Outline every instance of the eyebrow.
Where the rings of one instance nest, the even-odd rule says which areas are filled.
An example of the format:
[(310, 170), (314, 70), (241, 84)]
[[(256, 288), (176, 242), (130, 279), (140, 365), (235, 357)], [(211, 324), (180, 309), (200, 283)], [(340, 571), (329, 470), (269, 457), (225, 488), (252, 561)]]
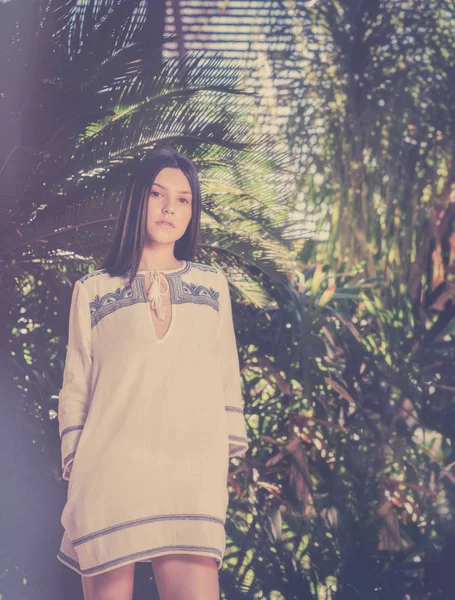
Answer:
[[(164, 186), (158, 183), (154, 183), (151, 185), (155, 185), (167, 191), (167, 188)], [(190, 194), (191, 196), (191, 192), (189, 191), (179, 191), (178, 193), (186, 194)]]

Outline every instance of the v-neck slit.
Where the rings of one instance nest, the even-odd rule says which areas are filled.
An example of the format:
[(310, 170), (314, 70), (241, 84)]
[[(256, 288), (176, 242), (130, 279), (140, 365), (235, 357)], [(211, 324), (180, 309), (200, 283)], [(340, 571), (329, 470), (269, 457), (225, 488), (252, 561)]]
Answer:
[[(169, 286), (169, 293), (171, 317), (166, 333), (159, 339), (153, 318), (152, 309), (147, 294), (147, 285), (145, 273), (149, 271), (140, 272), (139, 276), (141, 280), (142, 290), (145, 301), (145, 309), (148, 313), (148, 317), (152, 331), (153, 339), (156, 344), (162, 344), (168, 339), (174, 328), (175, 320), (175, 305), (172, 299), (171, 281), (169, 281), (169, 277), (166, 273), (166, 271), (162, 272)], [(178, 272), (183, 268), (179, 268)]]
[(173, 301), (173, 286), (180, 276), (188, 271), (190, 267), (190, 261), (183, 259), (181, 266), (175, 269), (159, 270), (166, 278), (169, 285), (170, 306), (171, 312), (171, 318), (168, 329), (162, 338), (158, 337), (148, 297), (146, 276), (151, 270), (141, 270), (137, 271), (137, 277), (140, 281), (141, 294), (145, 302), (145, 308), (148, 312), (148, 319), (151, 325), (154, 342), (161, 344), (167, 341), (175, 326), (176, 314), (176, 305)]
[(155, 324), (153, 319), (152, 310), (148, 301), (146, 303), (146, 307), (148, 311), (152, 329), (152, 331), (155, 341), (159, 344), (164, 342), (168, 337), (173, 327), (175, 319), (175, 306), (172, 302), (172, 297), (170, 304), (171, 313), (171, 317), (170, 322), (168, 328), (163, 337), (159, 338), (156, 331)]

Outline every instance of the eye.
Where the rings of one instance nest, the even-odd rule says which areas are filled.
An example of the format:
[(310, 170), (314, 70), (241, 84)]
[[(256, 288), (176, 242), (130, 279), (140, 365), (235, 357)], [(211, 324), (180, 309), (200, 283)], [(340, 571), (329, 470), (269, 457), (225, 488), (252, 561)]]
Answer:
[[(161, 196), (160, 192), (157, 191), (157, 190), (153, 190), (150, 192), (150, 196), (153, 196), (154, 194), (158, 194), (158, 196)], [(188, 200), (182, 196), (180, 199), (180, 200), (184, 200), (187, 204), (189, 204), (189, 200)]]

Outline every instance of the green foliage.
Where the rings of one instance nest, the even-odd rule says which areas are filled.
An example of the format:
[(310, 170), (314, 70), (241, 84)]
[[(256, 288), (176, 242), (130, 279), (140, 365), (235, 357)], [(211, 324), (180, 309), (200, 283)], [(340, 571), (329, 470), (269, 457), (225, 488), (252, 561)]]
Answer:
[[(36, 89), (45, 90), (50, 102), (38, 108), (40, 95), (28, 99), (31, 114), (45, 116), (45, 136), (33, 135), (35, 145), (13, 148), (1, 171), (0, 182), (6, 190), (14, 157), (26, 149), (28, 172), (16, 188), (15, 204), (3, 223), (0, 249), (10, 345), (25, 405), (48, 439), (57, 439), (52, 416), (61, 373), (71, 281), (98, 264), (108, 245), (122, 186), (133, 162), (163, 141), (170, 141), (199, 164), (204, 201), (200, 260), (222, 265), (231, 279), (251, 450), (245, 460), (233, 459), (229, 480), (231, 499), (226, 527), (229, 542), (220, 576), (224, 597), (398, 600), (448, 597), (448, 582), (435, 574), (433, 563), (450, 564), (450, 539), (454, 540), (454, 324), (454, 179), (453, 8), (444, 2), (338, 1), (270, 3), (269, 60), (275, 72), (292, 67), (297, 76), (286, 96), (292, 111), (285, 131), (289, 150), (282, 153), (270, 135), (258, 135), (249, 122), (250, 99), (238, 83), (240, 71), (235, 65), (198, 53), (163, 63), (127, 34), (133, 22), (126, 3), (107, 0), (78, 17), (72, 2), (64, 3), (57, 22), (47, 14), (39, 41), (54, 47), (51, 34), (64, 35), (70, 49), (57, 79), (40, 72)], [(307, 220), (317, 222), (312, 240), (288, 234)], [(297, 157), (296, 187), (304, 199), (304, 214), (297, 217), (291, 162)], [(58, 478), (58, 448), (55, 444), (55, 473)], [(63, 108), (56, 119), (52, 110), (61, 103)], [(5, 215), (8, 198), (0, 196)], [(285, 38), (287, 49), (276, 49)]]

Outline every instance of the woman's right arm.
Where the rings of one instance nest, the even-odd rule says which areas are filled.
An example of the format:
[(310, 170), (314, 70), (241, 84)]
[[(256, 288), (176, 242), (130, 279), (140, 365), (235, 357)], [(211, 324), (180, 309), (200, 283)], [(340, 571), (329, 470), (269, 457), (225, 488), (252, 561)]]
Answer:
[(90, 309), (86, 285), (78, 279), (74, 285), (70, 307), (67, 350), (63, 375), (62, 387), (59, 393), (58, 408), (59, 433), (61, 442), (62, 476), (64, 480), (69, 480), (72, 464), (83, 428), (87, 417), (90, 403), (90, 389), (92, 361)]

